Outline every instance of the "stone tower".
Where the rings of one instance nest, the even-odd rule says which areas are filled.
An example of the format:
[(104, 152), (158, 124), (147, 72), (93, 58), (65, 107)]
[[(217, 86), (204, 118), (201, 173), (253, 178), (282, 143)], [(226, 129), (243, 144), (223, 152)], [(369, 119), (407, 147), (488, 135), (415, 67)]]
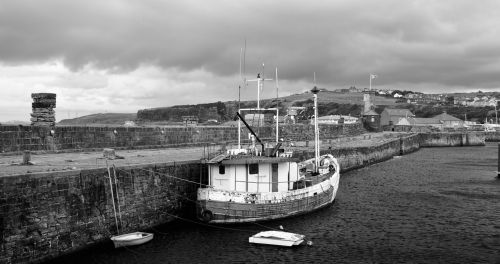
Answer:
[(56, 106), (56, 94), (52, 93), (32, 93), (31, 96), (33, 100), (31, 117), (30, 121), (32, 126), (49, 126), (47, 127), (55, 126), (55, 113), (54, 109)]
[(363, 113), (366, 113), (372, 110), (372, 106), (371, 97), (369, 92), (365, 92), (363, 96), (364, 106)]

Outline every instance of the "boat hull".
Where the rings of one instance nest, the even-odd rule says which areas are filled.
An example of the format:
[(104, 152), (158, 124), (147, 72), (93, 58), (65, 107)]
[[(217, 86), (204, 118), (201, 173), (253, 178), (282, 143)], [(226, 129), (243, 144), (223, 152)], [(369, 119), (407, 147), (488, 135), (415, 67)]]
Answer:
[(335, 195), (333, 188), (324, 193), (314, 196), (290, 201), (274, 203), (260, 204), (245, 204), (232, 202), (216, 201), (198, 201), (198, 205), (199, 219), (211, 223), (239, 223), (263, 221), (271, 220), (289, 217), (314, 211), (326, 206), (332, 203)]
[(304, 235), (301, 235), (287, 232), (279, 231), (265, 231), (257, 234), (253, 236), (249, 237), (249, 243), (280, 246), (285, 246), (289, 247), (299, 245), (304, 242)]
[(300, 245), (305, 240), (293, 241), (277, 241), (272, 239), (262, 238), (250, 238), (249, 241), (250, 243), (257, 244), (271, 245), (280, 246), (285, 246), (289, 247), (297, 245)]

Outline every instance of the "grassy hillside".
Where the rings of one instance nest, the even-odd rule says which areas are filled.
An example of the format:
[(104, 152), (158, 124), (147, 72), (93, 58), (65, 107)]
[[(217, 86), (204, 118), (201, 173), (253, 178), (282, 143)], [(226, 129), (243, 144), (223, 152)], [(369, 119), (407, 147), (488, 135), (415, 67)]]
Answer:
[[(363, 93), (339, 93), (328, 91), (323, 91), (318, 94), (318, 103), (327, 103), (350, 104), (356, 104), (363, 105)], [(281, 98), (279, 99), (282, 101), (289, 102), (293, 102), (306, 100), (312, 98), (312, 93), (303, 93), (301, 94), (296, 94)], [(379, 96), (372, 96), (375, 105), (394, 105), (396, 100), (392, 98), (388, 98)]]
[(134, 113), (100, 113), (98, 114), (94, 114), (80, 117), (72, 119), (65, 119), (61, 120), (58, 124), (63, 125), (79, 125), (102, 124), (123, 125), (126, 121), (135, 120), (137, 115)]
[[(138, 119), (146, 122), (163, 121), (177, 122), (182, 121), (182, 116), (197, 116), (201, 123), (211, 119), (214, 119), (222, 122), (231, 120), (238, 108), (252, 108), (256, 107), (256, 101), (244, 101), (239, 103), (234, 100), (229, 102), (220, 102), (207, 104), (189, 105), (181, 105), (169, 107), (139, 110), (137, 116)], [(357, 116), (361, 113), (363, 104), (363, 93), (337, 93), (329, 91), (323, 91), (318, 95), (319, 101), (319, 115), (341, 114)], [(273, 108), (278, 107), (280, 111), (280, 115), (285, 115), (287, 107), (294, 106), (302, 106), (307, 108), (302, 118), (309, 118), (313, 102), (311, 93), (302, 93), (284, 97), (261, 100), (261, 108)], [(375, 105), (395, 105), (395, 99), (376, 96), (372, 96)]]
[[(137, 114), (117, 113), (95, 114), (72, 119), (61, 120), (58, 124), (67, 125), (102, 124), (123, 125), (125, 121), (132, 120), (140, 120), (145, 124), (157, 122), (177, 123), (182, 121), (182, 116), (197, 116), (200, 123), (215, 119), (220, 122), (232, 120), (239, 106), (237, 101), (231, 101), (227, 102), (217, 102), (205, 104), (191, 105), (180, 105), (168, 107), (155, 108), (139, 110)], [(337, 93), (329, 91), (323, 91), (318, 94), (319, 104), (319, 115), (325, 115), (338, 114), (358, 116), (361, 113), (363, 104), (363, 93)], [(299, 118), (308, 119), (312, 112), (313, 97), (311, 93), (303, 93), (277, 98), (261, 100), (261, 108), (279, 107), (280, 115), (285, 115), (287, 107), (294, 106), (302, 106), (307, 108)], [(395, 99), (376, 96), (372, 96), (375, 105), (395, 105)], [(243, 101), (239, 104), (241, 108), (252, 108), (256, 107), (256, 101)]]

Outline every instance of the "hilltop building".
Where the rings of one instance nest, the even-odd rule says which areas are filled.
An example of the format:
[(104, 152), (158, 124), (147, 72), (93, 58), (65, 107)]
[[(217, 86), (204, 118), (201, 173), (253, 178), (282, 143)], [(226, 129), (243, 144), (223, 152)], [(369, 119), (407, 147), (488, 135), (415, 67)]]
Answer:
[(198, 117), (196, 116), (182, 116), (183, 124), (185, 126), (197, 126), (198, 124)]
[[(352, 124), (357, 122), (358, 118), (350, 116), (342, 115), (330, 115), (326, 116), (318, 117), (318, 124), (329, 124), (327, 125), (336, 124)], [(311, 124), (314, 124), (314, 119), (310, 119)]]
[(443, 127), (463, 127), (464, 125), (464, 121), (458, 118), (451, 116), (445, 112), (441, 114), (434, 117), (432, 118), (439, 120), (443, 125)]
[(442, 130), (442, 124), (438, 119), (432, 118), (428, 118), (404, 117), (406, 118), (401, 118), (395, 125), (395, 127), (398, 127), (397, 131), (403, 131), (424, 132), (429, 132), (433, 130)]
[(426, 131), (435, 129), (436, 130), (440, 130), (461, 128), (465, 127), (465, 122), (458, 118), (451, 116), (445, 112), (430, 118), (424, 118), (408, 117), (400, 118), (397, 123), (394, 123), (394, 126), (399, 127), (398, 131), (402, 130), (405, 131)]
[(307, 108), (303, 107), (290, 107), (287, 109), (287, 113), (284, 119), (284, 122), (287, 123), (295, 124), (296, 122), (296, 116)]
[(406, 109), (395, 109), (385, 108), (380, 115), (380, 125), (383, 126), (395, 125), (395, 124), (399, 123), (400, 119), (405, 118), (411, 117), (415, 117), (415, 116), (410, 110)]
[(363, 115), (362, 113), (363, 123), (364, 125), (367, 130), (372, 131), (379, 131), (380, 129), (380, 115), (374, 111), (375, 107), (374, 106), (371, 98), (372, 94), (372, 92), (365, 92), (363, 98), (364, 104)]
[(465, 97), (458, 97), (454, 98), (454, 105), (458, 105), (466, 106), (475, 107), (496, 106), (498, 101), (500, 101), (500, 100), (495, 97), (483, 96), (481, 97), (477, 96), (473, 98)]

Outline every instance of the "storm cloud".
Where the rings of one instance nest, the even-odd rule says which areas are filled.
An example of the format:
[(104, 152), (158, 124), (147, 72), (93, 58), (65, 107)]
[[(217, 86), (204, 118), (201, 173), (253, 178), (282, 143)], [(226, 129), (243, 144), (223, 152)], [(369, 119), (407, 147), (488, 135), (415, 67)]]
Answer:
[[(51, 0), (37, 1), (18, 0), (0, 2), (0, 64), (6, 68), (60, 62), (68, 71), (43, 84), (46, 88), (56, 84), (67, 88), (94, 89), (109, 87), (112, 76), (132, 76), (143, 68), (154, 70), (159, 90), (173, 90), (169, 83), (202, 87), (206, 94), (226, 91), (238, 86), (240, 53), (246, 42), (245, 71), (248, 78), (253, 78), (265, 62), (267, 75), (273, 75), (275, 66), (279, 68), (280, 80), (288, 84), (282, 91), (296, 92), (312, 81), (314, 71), (320, 85), (329, 88), (342, 88), (355, 84), (360, 87), (366, 87), (369, 73), (378, 73), (377, 85), (389, 88), (411, 89), (433, 92), (499, 88), (500, 59), (499, 1), (487, 0), (479, 2), (470, 0), (422, 0), (404, 1), (396, 0), (364, 1), (360, 0), (314, 1), (281, 0), (277, 1), (120, 1), (116, 0), (102, 1), (91, 0), (81, 1)], [(131, 91), (130, 95), (145, 96)], [(196, 102), (191, 98), (186, 103)]]

